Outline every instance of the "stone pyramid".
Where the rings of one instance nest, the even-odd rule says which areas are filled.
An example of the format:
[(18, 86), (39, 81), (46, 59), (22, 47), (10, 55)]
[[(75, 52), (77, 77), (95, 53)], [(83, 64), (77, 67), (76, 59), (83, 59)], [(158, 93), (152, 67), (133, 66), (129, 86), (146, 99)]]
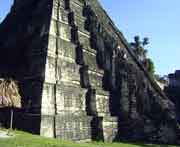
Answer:
[[(12, 77), (18, 80), (21, 87), (21, 92), (23, 99), (23, 109), (16, 112), (15, 127), (45, 136), (71, 140), (97, 140), (112, 141), (121, 139), (132, 140), (142, 140), (173, 143), (177, 140), (177, 128), (176, 117), (174, 113), (174, 107), (157, 85), (149, 75), (146, 70), (136, 57), (132, 51), (123, 35), (116, 27), (97, 0), (30, 0), (26, 1), (20, 0), (15, 0), (13, 5), (11, 11), (0, 26), (0, 46), (1, 50), (0, 61), (0, 77)], [(2, 124), (7, 125), (6, 121), (1, 120)]]

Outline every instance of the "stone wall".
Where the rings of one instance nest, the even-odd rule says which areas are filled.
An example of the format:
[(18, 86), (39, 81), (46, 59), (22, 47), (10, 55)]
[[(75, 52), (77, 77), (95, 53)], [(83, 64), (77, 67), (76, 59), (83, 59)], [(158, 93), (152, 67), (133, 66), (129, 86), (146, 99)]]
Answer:
[[(92, 140), (117, 141), (121, 139), (132, 140), (140, 140), (153, 141), (167, 143), (172, 143), (176, 142), (177, 134), (177, 123), (173, 104), (165, 97), (163, 92), (158, 87), (135, 57), (122, 34), (117, 29), (109, 17), (96, 0), (54, 0), (50, 1), (46, 0), (31, 0), (24, 2), (17, 0), (12, 8), (11, 12), (0, 26), (0, 47), (3, 55), (0, 59), (0, 72), (1, 76), (8, 76), (16, 78), (20, 82), (23, 99), (23, 109), (17, 112), (16, 123), (16, 127), (45, 136), (71, 140)], [(21, 126), (21, 120), (25, 124)], [(36, 122), (33, 126), (31, 121)], [(14, 27), (10, 27), (12, 23)], [(171, 132), (168, 135), (167, 131)]]
[(180, 86), (180, 71), (178, 70), (176, 70), (175, 73), (169, 74), (168, 77), (168, 81), (169, 81), (167, 85), (168, 86), (165, 86), (164, 90), (167, 95), (171, 101), (175, 104), (177, 117), (178, 121), (179, 123), (180, 121), (180, 116), (179, 118), (180, 114), (179, 116), (180, 112), (180, 100), (179, 102), (180, 94), (180, 90), (179, 92)]
[[(92, 0), (90, 1), (86, 1), (86, 7), (84, 13), (87, 18), (86, 27), (91, 33), (92, 42), (91, 43), (97, 52), (97, 57), (100, 56), (100, 59), (99, 63), (101, 67), (105, 72), (105, 84), (109, 86), (105, 88), (109, 90), (111, 95), (110, 99), (110, 103), (111, 114), (117, 116), (119, 120), (118, 125), (118, 133), (117, 138), (128, 140), (139, 140), (169, 143), (176, 142), (178, 137), (178, 133), (179, 127), (176, 116), (174, 104), (168, 99), (158, 86), (155, 81), (151, 78), (147, 72), (135, 57), (133, 52), (127, 43), (121, 32), (119, 32), (109, 17), (96, 0)], [(173, 121), (173, 125), (169, 123)]]

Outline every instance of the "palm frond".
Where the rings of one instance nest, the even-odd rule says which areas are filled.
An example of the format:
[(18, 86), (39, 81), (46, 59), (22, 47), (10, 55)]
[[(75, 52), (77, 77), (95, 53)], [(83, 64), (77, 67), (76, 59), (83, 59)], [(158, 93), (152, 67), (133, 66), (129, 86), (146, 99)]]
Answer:
[(0, 108), (5, 107), (11, 107), (20, 108), (21, 106), (21, 97), (19, 93), (19, 89), (18, 85), (16, 81), (11, 79), (1, 79), (0, 82)]

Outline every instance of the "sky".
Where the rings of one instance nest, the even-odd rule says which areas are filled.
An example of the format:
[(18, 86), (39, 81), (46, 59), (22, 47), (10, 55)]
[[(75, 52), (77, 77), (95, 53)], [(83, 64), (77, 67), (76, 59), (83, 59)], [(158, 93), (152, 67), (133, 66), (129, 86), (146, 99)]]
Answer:
[[(180, 0), (99, 0), (102, 5), (107, 12), (128, 41), (132, 43), (134, 36), (138, 35), (142, 38), (147, 37), (150, 39), (150, 43), (147, 47), (148, 52), (148, 56), (152, 59), (155, 65), (156, 74), (165, 75), (171, 73), (180, 68), (180, 46), (179, 48), (180, 42)], [(13, 0), (0, 0), (0, 21), (2, 21), (6, 15), (8, 13), (13, 2)]]

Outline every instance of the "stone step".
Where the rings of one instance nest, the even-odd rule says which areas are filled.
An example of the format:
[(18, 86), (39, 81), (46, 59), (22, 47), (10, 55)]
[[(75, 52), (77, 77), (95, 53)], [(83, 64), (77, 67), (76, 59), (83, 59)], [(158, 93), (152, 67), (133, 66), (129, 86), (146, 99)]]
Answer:
[(75, 113), (78, 111), (85, 111), (85, 99), (87, 90), (80, 87), (80, 85), (73, 84), (72, 82), (61, 82), (60, 84), (59, 82), (57, 86), (56, 84), (56, 95), (57, 113), (61, 113), (61, 111), (71, 111)]
[[(68, 24), (60, 22), (57, 21), (52, 19), (51, 21), (50, 30), (50, 35), (54, 36), (55, 39), (57, 37), (65, 41), (71, 42), (72, 38), (72, 32), (71, 34), (72, 27)], [(84, 33), (84, 31), (78, 30), (78, 35), (80, 43), (84, 46), (83, 47), (88, 49), (91, 50), (90, 43), (90, 34), (88, 33)]]
[[(52, 19), (53, 19), (60, 22), (67, 24), (69, 23), (69, 13), (72, 12), (73, 12), (74, 20), (75, 22), (74, 23), (78, 26), (80, 31), (85, 32), (83, 33), (88, 34), (90, 33), (85, 30), (85, 22), (86, 18), (84, 16), (83, 18), (82, 12), (79, 12), (80, 11), (83, 9), (83, 5), (74, 1), (70, 1), (70, 6), (71, 10), (69, 11), (65, 9), (64, 2), (61, 1), (60, 4), (59, 11), (57, 5), (54, 5), (52, 15)], [(77, 12), (78, 10), (78, 13), (75, 12)], [(58, 17), (59, 15), (59, 19)]]
[(66, 113), (65, 115), (57, 115), (55, 118), (55, 130), (56, 138), (67, 140), (72, 139), (70, 140), (77, 141), (87, 140), (91, 141), (91, 123), (92, 117), (91, 117), (84, 115), (77, 115), (73, 113), (71, 114)]

